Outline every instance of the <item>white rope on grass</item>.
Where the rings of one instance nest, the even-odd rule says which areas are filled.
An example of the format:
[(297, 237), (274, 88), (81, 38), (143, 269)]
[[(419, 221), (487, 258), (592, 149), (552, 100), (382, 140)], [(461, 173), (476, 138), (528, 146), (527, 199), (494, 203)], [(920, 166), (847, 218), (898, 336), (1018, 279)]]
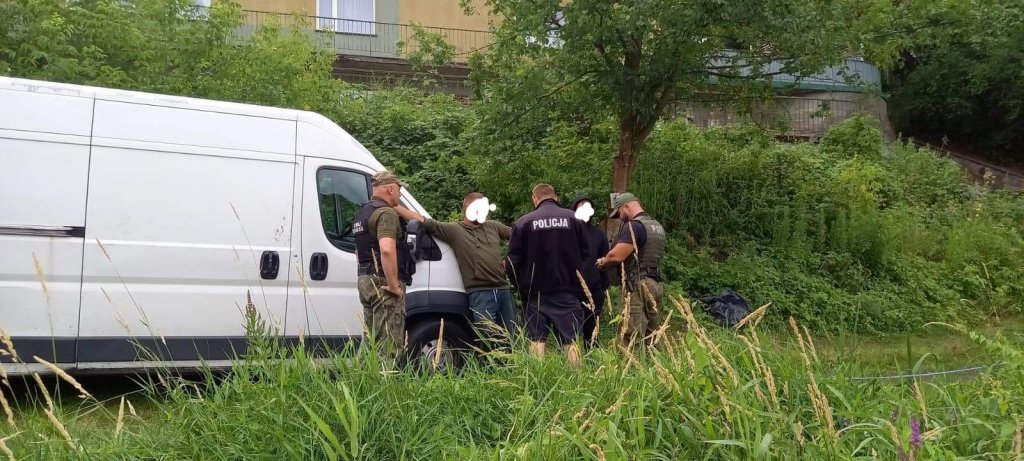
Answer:
[(959, 369), (934, 372), (905, 374), (886, 376), (858, 377), (849, 377), (848, 380), (855, 381), (882, 380), (922, 378), (974, 372), (1003, 365), (1004, 361), (986, 366), (977, 366)]

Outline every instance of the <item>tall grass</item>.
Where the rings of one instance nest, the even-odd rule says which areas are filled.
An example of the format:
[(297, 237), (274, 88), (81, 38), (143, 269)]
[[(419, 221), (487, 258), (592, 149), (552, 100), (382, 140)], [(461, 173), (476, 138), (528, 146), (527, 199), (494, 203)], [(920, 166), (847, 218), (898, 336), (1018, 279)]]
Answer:
[[(86, 402), (55, 410), (75, 448), (36, 407), (48, 412), (45, 402), (24, 402), (18, 410), (18, 432), (3, 432), (4, 445), (19, 459), (569, 459), (951, 459), (956, 456), (980, 459), (1012, 459), (1020, 453), (1019, 434), (1024, 403), (1024, 377), (1019, 364), (988, 371), (975, 380), (915, 382), (852, 381), (847, 378), (860, 371), (851, 367), (820, 364), (813, 338), (795, 324), (790, 342), (766, 341), (755, 327), (766, 309), (759, 310), (740, 331), (705, 329), (683, 299), (673, 299), (672, 308), (688, 323), (688, 333), (666, 335), (658, 348), (633, 353), (618, 351), (609, 343), (588, 353), (580, 370), (570, 369), (558, 353), (539, 361), (526, 353), (526, 344), (515, 343), (512, 352), (485, 356), (458, 372), (435, 373), (393, 372), (368, 349), (351, 350), (323, 364), (298, 351), (283, 351), (271, 338), (254, 334), (248, 355), (226, 376), (209, 373), (203, 379), (187, 380), (167, 376), (148, 390), (151, 408), (146, 419), (127, 414), (119, 402)], [(1019, 351), (997, 341), (978, 338), (1010, 360), (1019, 361)]]

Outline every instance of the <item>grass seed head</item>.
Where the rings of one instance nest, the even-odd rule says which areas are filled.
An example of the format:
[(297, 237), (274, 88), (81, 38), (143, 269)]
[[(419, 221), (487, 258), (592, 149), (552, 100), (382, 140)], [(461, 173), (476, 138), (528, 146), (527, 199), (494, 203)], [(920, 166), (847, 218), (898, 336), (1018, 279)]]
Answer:
[(123, 428), (124, 417), (125, 405), (125, 397), (121, 396), (117, 417), (114, 434), (115, 439), (119, 437), (121, 432)]
[(1015, 456), (1014, 461), (1020, 461), (1024, 460), (1024, 422), (1018, 422), (1017, 425), (1013, 442), (1013, 451)]
[(7, 400), (3, 389), (0, 389), (0, 405), (3, 409), (5, 414), (7, 423), (12, 429), (16, 431), (17, 427), (15, 422), (14, 415), (13, 411)]
[(64, 439), (67, 444), (74, 450), (78, 450), (78, 447), (74, 440), (68, 432), (65, 427), (54, 414), (51, 409), (45, 409), (44, 412), (55, 429)]
[(32, 375), (44, 397), (48, 409), (52, 411), (54, 409), (54, 405), (51, 397), (49, 391), (38, 374), (39, 373), (33, 373)]
[(13, 362), (20, 362), (20, 359), (15, 348), (14, 347), (13, 342), (8, 332), (4, 329), (0, 327), (0, 342), (2, 342), (6, 348), (6, 352), (10, 354)]
[(14, 454), (6, 444), (6, 441), (18, 435), (21, 432), (17, 432), (0, 439), (0, 453), (2, 453), (7, 457), (8, 461), (16, 461)]
[(48, 305), (50, 301), (50, 294), (42, 266), (34, 251), (32, 254), (35, 269), (43, 294)]
[(75, 388), (83, 396), (87, 398), (93, 398), (91, 394), (76, 380), (62, 369), (54, 364), (43, 359), (37, 356), (33, 356), (33, 359), (44, 366), (56, 375)]
[(915, 380), (913, 385), (915, 397), (919, 405), (920, 409), (922, 413), (922, 418), (923, 422), (927, 427), (928, 419), (928, 412), (926, 402), (918, 382), (919, 381)]

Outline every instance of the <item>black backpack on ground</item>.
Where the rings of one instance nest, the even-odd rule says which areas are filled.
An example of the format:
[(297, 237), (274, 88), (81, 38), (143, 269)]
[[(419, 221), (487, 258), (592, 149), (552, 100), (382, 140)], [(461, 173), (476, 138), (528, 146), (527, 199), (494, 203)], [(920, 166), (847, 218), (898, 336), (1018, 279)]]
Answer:
[(746, 300), (736, 292), (726, 289), (721, 292), (718, 296), (711, 296), (700, 299), (710, 317), (717, 323), (722, 326), (729, 327), (733, 327), (750, 313), (750, 309)]

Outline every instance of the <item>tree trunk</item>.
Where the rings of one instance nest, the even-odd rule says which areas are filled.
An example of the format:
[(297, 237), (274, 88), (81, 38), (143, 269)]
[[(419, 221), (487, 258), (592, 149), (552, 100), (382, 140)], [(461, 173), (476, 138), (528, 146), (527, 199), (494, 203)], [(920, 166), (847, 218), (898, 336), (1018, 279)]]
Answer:
[(620, 138), (620, 144), (613, 160), (613, 175), (612, 191), (617, 193), (626, 192), (629, 186), (632, 174), (635, 168), (636, 162), (636, 153), (632, 142), (631, 142), (624, 133)]
[(612, 185), (612, 192), (620, 193), (628, 190), (633, 172), (636, 166), (637, 157), (653, 127), (653, 121), (649, 123), (631, 122), (631, 120), (636, 120), (640, 117), (629, 117), (620, 123), (619, 146), (613, 160)]

